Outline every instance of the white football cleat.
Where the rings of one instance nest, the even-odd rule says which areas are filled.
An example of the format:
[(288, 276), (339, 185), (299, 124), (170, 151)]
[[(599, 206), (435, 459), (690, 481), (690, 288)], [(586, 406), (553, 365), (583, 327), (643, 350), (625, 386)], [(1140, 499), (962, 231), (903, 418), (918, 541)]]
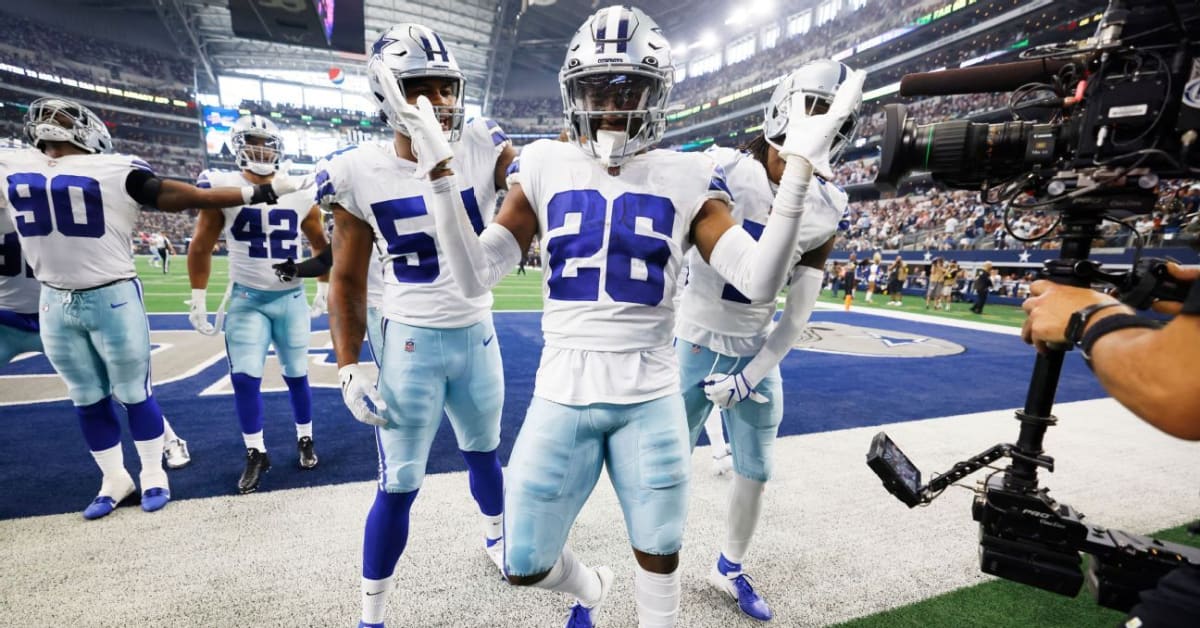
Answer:
[(485, 550), (489, 557), (499, 570), (502, 578), (505, 577), (504, 570), (504, 538), (500, 537), (495, 539), (487, 539), (485, 536)]
[(178, 469), (187, 466), (191, 461), (190, 453), (187, 446), (187, 441), (177, 437), (164, 443), (164, 458), (167, 467), (171, 469)]

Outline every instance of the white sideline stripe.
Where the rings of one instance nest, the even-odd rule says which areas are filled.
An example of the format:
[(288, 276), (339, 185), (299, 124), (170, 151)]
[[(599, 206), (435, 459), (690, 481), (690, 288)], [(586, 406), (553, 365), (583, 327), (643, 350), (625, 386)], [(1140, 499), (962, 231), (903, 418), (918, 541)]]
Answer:
[[(104, 519), (85, 523), (77, 513), (0, 521), (0, 603), (11, 617), (36, 617), (43, 625), (97, 625), (95, 608), (104, 608), (104, 625), (275, 626), (352, 626), (358, 616), (362, 525), (375, 491), (373, 481), (332, 486), (179, 501), (152, 515), (126, 505)], [(926, 508), (909, 510), (889, 496), (863, 462), (874, 427), (780, 438), (776, 448), (776, 478), (769, 485), (758, 532), (745, 565), (774, 609), (778, 626), (818, 626), (882, 611), (986, 580), (978, 571), (976, 527), (970, 516), (971, 493), (953, 489)], [(1200, 512), (1198, 445), (1166, 437), (1132, 417), (1110, 399), (1059, 405), (1060, 424), (1048, 433), (1047, 450), (1057, 461), (1057, 473), (1042, 475), (1053, 496), (1087, 513), (1089, 522), (1142, 533), (1182, 524)], [(403, 626), (561, 626), (569, 601), (544, 591), (504, 586), (483, 551), (476, 512), (464, 473), (429, 475), (412, 512), (412, 537), (398, 567), (388, 623)], [(748, 624), (726, 599), (703, 582), (723, 539), (728, 480), (710, 476), (708, 447), (694, 452), (688, 526), (681, 556), (683, 596), (678, 625), (699, 628)], [(636, 626), (632, 589), (633, 563), (617, 501), (607, 479), (601, 479), (576, 524), (571, 545), (583, 562), (611, 565), (618, 577), (600, 616), (607, 626)], [(886, 429), (927, 476), (1000, 441), (1012, 442), (1019, 427), (1009, 410), (887, 425)], [(231, 492), (241, 467), (237, 459), (195, 460), (187, 473), (217, 472), (227, 477)], [(220, 582), (220, 603), (214, 602), (212, 582)], [(372, 455), (368, 437), (360, 455)]]
[[(955, 319), (909, 312), (879, 309), (852, 308), (851, 313), (868, 315), (924, 323), (1010, 335), (1020, 335), (1020, 328), (1011, 326), (980, 322)], [(843, 305), (817, 302), (816, 309), (831, 311), (843, 311)]]

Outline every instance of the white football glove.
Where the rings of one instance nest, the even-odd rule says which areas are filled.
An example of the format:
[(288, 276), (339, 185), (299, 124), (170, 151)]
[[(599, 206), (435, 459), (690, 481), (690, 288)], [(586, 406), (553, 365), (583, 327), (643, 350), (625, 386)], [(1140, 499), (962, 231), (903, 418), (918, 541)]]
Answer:
[(317, 292), (311, 305), (309, 311), (310, 318), (315, 319), (328, 312), (328, 301), (329, 283), (318, 281), (317, 286)]
[(723, 409), (727, 409), (746, 399), (759, 403), (764, 403), (768, 401), (766, 397), (754, 390), (754, 386), (747, 379), (743, 373), (731, 375), (723, 373), (713, 373), (701, 382), (707, 398), (717, 406)]
[(281, 170), (272, 178), (271, 185), (272, 189), (277, 197), (281, 197), (285, 195), (296, 191), (308, 189), (315, 185), (315, 179), (311, 176), (291, 177)]
[(206, 307), (206, 289), (192, 289), (188, 319), (195, 330), (204, 335), (212, 336), (216, 334), (216, 329), (208, 320), (208, 315)]
[(453, 158), (453, 152), (430, 102), (425, 96), (418, 97), (416, 106), (410, 105), (401, 93), (395, 76), (382, 64), (377, 64), (370, 70), (376, 72), (377, 81), (387, 93), (385, 95), (395, 108), (408, 132), (417, 161), (416, 178), (423, 178), (439, 165)]
[(862, 71), (852, 71), (839, 87), (828, 112), (807, 116), (803, 92), (794, 93), (790, 99), (786, 135), (780, 154), (785, 160), (791, 155), (802, 157), (812, 165), (814, 173), (826, 179), (832, 179), (832, 169), (830, 163), (830, 151), (840, 129), (853, 110), (861, 104), (863, 84), (867, 74)]
[(387, 410), (387, 405), (363, 368), (357, 364), (350, 364), (339, 369), (338, 374), (344, 402), (356, 420), (369, 425), (384, 427), (388, 425), (388, 420), (381, 415)]

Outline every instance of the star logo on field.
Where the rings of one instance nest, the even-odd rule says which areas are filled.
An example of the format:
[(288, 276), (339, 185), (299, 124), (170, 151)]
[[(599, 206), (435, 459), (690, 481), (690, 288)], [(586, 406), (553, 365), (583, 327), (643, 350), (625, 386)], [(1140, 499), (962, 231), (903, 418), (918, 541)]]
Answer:
[(921, 337), (912, 338), (896, 337), (891, 337), (876, 333), (868, 332), (867, 335), (882, 342), (886, 346), (890, 348), (905, 345), (916, 344), (926, 342), (929, 338)]
[(1019, 262), (1024, 263), (1029, 262), (1030, 258), (1030, 254), (1027, 250), (1023, 250), (1019, 255)]

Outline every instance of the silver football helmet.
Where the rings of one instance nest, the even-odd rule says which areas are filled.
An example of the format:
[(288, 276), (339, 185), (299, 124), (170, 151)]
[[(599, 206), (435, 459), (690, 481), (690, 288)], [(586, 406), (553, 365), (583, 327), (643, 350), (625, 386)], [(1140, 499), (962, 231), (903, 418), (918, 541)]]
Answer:
[[(789, 121), (788, 110), (792, 95), (798, 92), (804, 93), (807, 115), (823, 113), (831, 106), (836, 90), (852, 71), (845, 64), (827, 59), (807, 63), (784, 77), (776, 87), (766, 106), (763, 127), (763, 134), (767, 141), (777, 149), (781, 148)], [(839, 131), (830, 151), (830, 162), (834, 163), (853, 140), (859, 126), (861, 107), (861, 99)]]
[(568, 139), (607, 167), (618, 166), (636, 154), (653, 146), (662, 139), (666, 124), (666, 110), (675, 72), (668, 42), (655, 22), (639, 9), (616, 5), (599, 10), (588, 18), (572, 37), (559, 77)]
[[(278, 172), (283, 153), (283, 138), (277, 126), (269, 119), (259, 115), (247, 115), (239, 118), (232, 127), (228, 142), (230, 152), (234, 155), (239, 169), (249, 171), (262, 177)], [(251, 137), (260, 138), (262, 143), (251, 143), (246, 140)]]
[(368, 80), (373, 97), (380, 108), (385, 123), (395, 130), (405, 135), (409, 133), (397, 112), (398, 103), (390, 103), (374, 70), (375, 66), (381, 65), (396, 78), (401, 93), (407, 98), (405, 82), (410, 79), (437, 77), (446, 79), (454, 85), (454, 104), (450, 106), (434, 106), (434, 112), (443, 124), (448, 141), (455, 142), (460, 139), (465, 117), (463, 102), (465, 94), (465, 79), (453, 55), (440, 36), (431, 29), (415, 23), (400, 23), (385, 31), (373, 45), (368, 63)]
[(43, 142), (68, 142), (92, 154), (108, 152), (112, 149), (112, 138), (103, 121), (90, 110), (77, 102), (63, 98), (48, 97), (38, 99), (31, 103), (26, 114), (25, 133), (27, 141), (40, 149)]

